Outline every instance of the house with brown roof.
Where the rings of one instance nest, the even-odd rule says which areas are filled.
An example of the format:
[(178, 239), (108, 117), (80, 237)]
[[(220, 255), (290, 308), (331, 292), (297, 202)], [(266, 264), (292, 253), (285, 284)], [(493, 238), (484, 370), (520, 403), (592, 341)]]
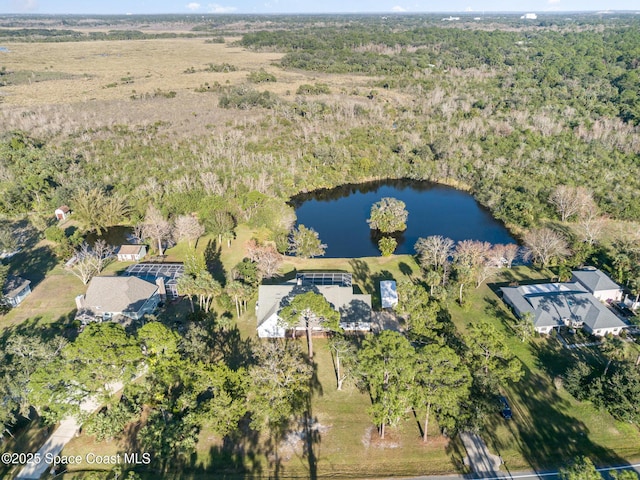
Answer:
[(76, 303), (78, 310), (76, 317), (84, 323), (95, 321), (111, 320), (124, 323), (142, 318), (143, 316), (154, 312), (160, 302), (159, 289), (158, 285), (154, 284), (133, 276), (105, 276), (92, 278), (88, 286), (86, 294), (76, 297)]
[(71, 211), (69, 207), (65, 205), (61, 206), (55, 210), (55, 215), (57, 220), (61, 221), (66, 219), (71, 213)]
[(118, 250), (117, 255), (117, 260), (122, 262), (127, 261), (139, 261), (143, 259), (146, 255), (147, 251), (145, 245), (121, 245)]

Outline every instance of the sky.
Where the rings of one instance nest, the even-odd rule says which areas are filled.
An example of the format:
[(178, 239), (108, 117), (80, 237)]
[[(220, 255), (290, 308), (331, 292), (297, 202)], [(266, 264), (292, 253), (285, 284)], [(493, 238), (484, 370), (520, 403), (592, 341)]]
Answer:
[(23, 14), (27, 13), (52, 14), (149, 14), (176, 13), (223, 14), (324, 13), (394, 13), (461, 12), (536, 12), (628, 10), (640, 12), (640, 0), (445, 0), (267, 0), (216, 0), (217, 4), (205, 0), (0, 0), (0, 14)]

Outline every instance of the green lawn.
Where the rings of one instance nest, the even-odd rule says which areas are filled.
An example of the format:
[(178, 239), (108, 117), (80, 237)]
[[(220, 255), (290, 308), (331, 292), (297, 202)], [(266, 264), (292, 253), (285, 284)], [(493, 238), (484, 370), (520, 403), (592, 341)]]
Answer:
[[(634, 426), (616, 421), (606, 412), (598, 410), (588, 402), (578, 402), (560, 386), (556, 387), (554, 380), (569, 365), (581, 358), (593, 363), (601, 361), (597, 347), (567, 351), (554, 337), (539, 337), (528, 343), (523, 343), (513, 335), (511, 328), (514, 317), (498, 298), (492, 289), (503, 282), (488, 285), (484, 285), (472, 293), (468, 305), (463, 308), (452, 302), (450, 308), (452, 320), (460, 332), (465, 332), (469, 323), (484, 319), (493, 323), (507, 334), (509, 347), (522, 362), (525, 376), (519, 383), (510, 386), (506, 392), (514, 413), (512, 420), (506, 421), (497, 413), (489, 418), (482, 434), (492, 450), (503, 457), (506, 465), (511, 471), (533, 469), (555, 468), (577, 455), (587, 455), (597, 464), (605, 465), (620, 464), (640, 458), (640, 432)], [(525, 282), (540, 278), (540, 273), (527, 267), (517, 267), (506, 273), (511, 281)]]
[[(549, 277), (551, 272), (541, 272), (525, 266), (501, 271), (498, 277), (471, 291), (466, 305), (462, 308), (452, 299), (448, 305), (453, 323), (463, 335), (469, 323), (485, 319), (493, 323), (507, 335), (509, 347), (523, 363), (525, 375), (522, 381), (505, 389), (515, 416), (508, 422), (497, 413), (489, 417), (481, 434), (494, 452), (501, 455), (509, 471), (554, 468), (579, 454), (589, 455), (597, 464), (617, 464), (640, 458), (640, 434), (635, 427), (617, 422), (588, 403), (576, 402), (554, 379), (580, 357), (592, 362), (601, 361), (597, 348), (572, 350), (563, 349), (555, 338), (536, 338), (527, 344), (514, 337), (511, 327), (514, 318), (495, 293), (498, 286), (538, 281)], [(389, 429), (388, 438), (381, 442), (367, 412), (371, 400), (352, 385), (337, 392), (332, 359), (324, 339), (316, 339), (316, 384), (310, 412), (318, 423), (321, 434), (313, 445), (313, 455), (306, 454), (300, 442), (280, 447), (279, 457), (282, 462), (277, 473), (283, 477), (309, 477), (314, 470), (319, 476), (365, 477), (417, 475), (464, 471), (462, 460), (464, 453), (459, 441), (440, 436), (436, 422), (431, 422), (429, 443), (422, 443), (417, 419), (413, 415), (396, 429)], [(316, 270), (335, 270), (353, 272), (355, 288), (373, 295), (374, 308), (379, 307), (378, 280), (416, 278), (420, 275), (419, 267), (410, 255), (356, 259), (300, 259), (287, 257), (282, 267), (280, 280), (291, 278), (295, 271)], [(233, 455), (221, 448), (223, 442), (204, 426), (196, 454), (190, 457), (190, 473), (176, 474), (175, 478), (209, 478), (208, 468), (224, 465), (261, 475), (274, 474), (274, 457), (267, 452), (267, 438), (247, 440), (246, 455)], [(73, 297), (85, 290), (78, 279), (56, 266), (39, 285), (25, 304), (2, 319), (4, 327), (40, 314), (49, 322), (70, 312), (74, 306)], [(245, 255), (245, 246), (253, 231), (241, 225), (230, 248), (223, 244), (219, 251), (219, 265), (228, 273)], [(64, 449), (66, 454), (93, 452), (112, 453), (131, 450), (131, 446), (122, 441), (96, 443), (91, 437), (79, 436)], [(251, 302), (247, 311), (235, 322), (242, 338), (254, 338), (256, 329), (255, 303)], [(168, 308), (163, 314), (179, 322), (187, 314), (186, 302)], [(186, 244), (179, 244), (166, 252), (168, 261), (183, 260), (189, 249)], [(214, 239), (206, 237), (198, 242), (197, 250), (202, 253)], [(105, 273), (115, 273), (127, 265), (113, 263)], [(422, 412), (417, 411), (417, 418), (422, 419)]]

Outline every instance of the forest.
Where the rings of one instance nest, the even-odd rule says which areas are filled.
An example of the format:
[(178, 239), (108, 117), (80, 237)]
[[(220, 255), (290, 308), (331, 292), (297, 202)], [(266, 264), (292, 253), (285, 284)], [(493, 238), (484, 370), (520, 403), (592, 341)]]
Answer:
[[(0, 42), (9, 52), (0, 54), (0, 252), (23, 251), (0, 267), (2, 281), (31, 263), (18, 261), (36, 252), (51, 255), (41, 279), (75, 256), (78, 264), (64, 273), (77, 291), (102, 270), (118, 273), (104, 261), (113, 251), (87, 246), (86, 238), (125, 225), (157, 255), (185, 262), (187, 273), (179, 285), (190, 301), (144, 325), (126, 330), (110, 322), (78, 330), (70, 314), (39, 328), (3, 323), (1, 364), (3, 401), (0, 416), (7, 433), (37, 416), (46, 427), (73, 413), (86, 394), (109, 398), (108, 383), (126, 378), (124, 393), (86, 421), (86, 433), (101, 442), (119, 439), (155, 452), (152, 468), (168, 476), (178, 468), (243, 475), (279, 475), (284, 465), (299, 474), (277, 451), (292, 434), (304, 439), (304, 475), (322, 476), (313, 454), (325, 427), (317, 411), (343, 419), (318, 393), (331, 382), (331, 399), (339, 399), (342, 383), (357, 396), (344, 404), (377, 428), (378, 438), (394, 442), (409, 430), (437, 452), (434, 473), (457, 470), (456, 455), (428, 443), (430, 437), (448, 438), (461, 429), (496, 431), (495, 447), (508, 435), (494, 425), (495, 393), (506, 389), (518, 398), (541, 376), (549, 387), (560, 381), (565, 401), (592, 405), (608, 419), (638, 425), (640, 415), (633, 401), (640, 390), (633, 348), (610, 339), (572, 364), (534, 334), (529, 321), (515, 321), (492, 303), (489, 283), (570, 278), (571, 269), (588, 263), (603, 269), (635, 296), (640, 292), (640, 27), (638, 15), (544, 15), (532, 22), (513, 16), (464, 17), (456, 24), (432, 15), (285, 16), (4, 17), (0, 19)], [(295, 222), (294, 196), (303, 192), (387, 178), (425, 180), (467, 190), (519, 239), (522, 249), (430, 237), (419, 240), (414, 257), (393, 257), (394, 244), (380, 244), (384, 258), (313, 263), (323, 250), (315, 232)], [(398, 278), (404, 335), (390, 332), (362, 339), (348, 338), (335, 327), (315, 355), (295, 342), (257, 343), (252, 309), (260, 282), (323, 265), (349, 269), (363, 288), (382, 278)], [(598, 449), (589, 438), (555, 453), (505, 450), (516, 466), (556, 467), (564, 454), (592, 456), (599, 462), (618, 462), (639, 452)], [(86, 58), (118, 62), (111, 73), (83, 66), (73, 70), (66, 58)], [(406, 228), (375, 213), (394, 203), (372, 206), (371, 228), (392, 232)], [(168, 54), (144, 69), (135, 64), (136, 47), (143, 53), (155, 47)], [(52, 52), (47, 60), (25, 66), (10, 56), (33, 54), (33, 44)], [(53, 210), (67, 204), (74, 211), (67, 229), (56, 225)], [(407, 475), (419, 472), (417, 449), (408, 452)], [(523, 251), (532, 264), (512, 269), (511, 261)], [(536, 445), (536, 433), (523, 427), (518, 435)], [(66, 98), (50, 85), (66, 85), (72, 93)], [(392, 474), (384, 464), (366, 475)], [(551, 418), (570, 423), (558, 410)], [(406, 428), (411, 411), (418, 421)]]

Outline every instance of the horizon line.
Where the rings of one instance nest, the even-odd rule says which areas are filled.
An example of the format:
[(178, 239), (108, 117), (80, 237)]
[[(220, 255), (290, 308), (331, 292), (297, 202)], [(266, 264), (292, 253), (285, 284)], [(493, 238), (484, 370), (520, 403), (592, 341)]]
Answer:
[(94, 13), (90, 12), (70, 13), (35, 12), (0, 12), (0, 16), (8, 15), (13, 16), (114, 16), (132, 17), (137, 16), (153, 16), (170, 15), (193, 16), (245, 16), (249, 15), (258, 16), (275, 16), (324, 15), (394, 15), (398, 16), (421, 15), (427, 14), (431, 15), (454, 14), (510, 14), (533, 13), (538, 15), (579, 14), (614, 14), (619, 13), (640, 14), (640, 10), (636, 9), (620, 10), (594, 10), (545, 10), (541, 11), (531, 10), (475, 10), (421, 11), (395, 11), (331, 12), (226, 12), (222, 13), (210, 12), (171, 12), (137, 13), (124, 12), (112, 13)]

